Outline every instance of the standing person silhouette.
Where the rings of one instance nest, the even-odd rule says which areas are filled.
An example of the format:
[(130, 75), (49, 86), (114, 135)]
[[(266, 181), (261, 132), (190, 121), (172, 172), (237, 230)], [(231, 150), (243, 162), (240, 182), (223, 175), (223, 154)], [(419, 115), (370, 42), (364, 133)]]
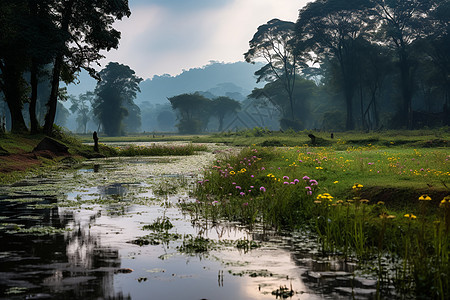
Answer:
[(93, 134), (94, 146), (94, 150), (95, 152), (99, 152), (98, 143), (98, 136), (96, 131), (94, 131)]

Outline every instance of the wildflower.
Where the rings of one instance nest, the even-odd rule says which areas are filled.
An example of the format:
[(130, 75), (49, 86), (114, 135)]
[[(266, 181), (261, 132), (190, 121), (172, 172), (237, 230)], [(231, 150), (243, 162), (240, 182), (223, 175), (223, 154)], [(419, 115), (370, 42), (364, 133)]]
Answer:
[(343, 200), (337, 200), (336, 203), (338, 204), (342, 204), (343, 202)]
[(405, 214), (404, 216), (405, 218), (409, 218), (411, 220), (418, 218), (414, 215), (412, 214)]
[(236, 174), (235, 171), (230, 171), (229, 174), (231, 175), (235, 175)]
[(389, 215), (385, 213), (384, 213), (379, 216), (379, 217), (383, 219), (393, 219), (397, 217), (394, 215)]
[(360, 202), (363, 203), (367, 203), (370, 201), (367, 199), (361, 199)]
[(306, 186), (305, 189), (311, 191), (311, 187), (310, 186)]
[(240, 192), (240, 195), (243, 196), (246, 194), (244, 192)]
[(262, 186), (260, 188), (261, 193), (262, 192), (266, 192), (266, 188)]
[(356, 183), (352, 186), (352, 189), (356, 190), (361, 188), (364, 186), (362, 184)]
[(237, 187), (235, 188), (240, 190), (242, 188), (239, 186), (235, 186)]
[(336, 184), (340, 182), (339, 181), (335, 181), (332, 183)]
[(285, 182), (287, 181), (283, 182), (283, 184), (289, 184), (289, 182)]
[(302, 179), (306, 181), (310, 180), (311, 179), (307, 176), (304, 176)]
[(249, 176), (252, 178), (254, 178), (254, 175)]
[(250, 186), (250, 188), (254, 188), (254, 186)]
[(431, 196), (430, 198), (429, 196), (425, 194), (425, 195), (420, 196), (419, 199), (421, 201), (430, 201), (431, 200)]
[(299, 180), (298, 179), (294, 179), (293, 183), (294, 181), (294, 185), (295, 184), (299, 183)]
[(312, 191), (307, 191), (307, 195), (312, 195)]
[(290, 178), (287, 176), (283, 176), (284, 181), (285, 180), (288, 180)]
[(250, 203), (246, 202), (241, 205), (245, 206), (248, 206), (249, 204)]
[(310, 184), (311, 186), (318, 185), (318, 182), (317, 181), (313, 179), (314, 180), (310, 180)]
[(386, 204), (382, 201), (379, 201), (378, 200), (377, 205), (383, 205)]
[(316, 167), (317, 170), (319, 170), (323, 169), (323, 167)]

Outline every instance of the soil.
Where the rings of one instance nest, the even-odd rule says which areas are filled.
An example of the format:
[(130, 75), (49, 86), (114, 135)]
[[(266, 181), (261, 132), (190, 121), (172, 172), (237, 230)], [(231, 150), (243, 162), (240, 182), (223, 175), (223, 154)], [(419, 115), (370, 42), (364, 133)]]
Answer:
[(53, 160), (58, 157), (65, 156), (71, 156), (68, 154), (56, 154), (50, 151), (45, 150), (28, 153), (20, 153), (12, 154), (1, 156), (0, 165), (0, 173), (7, 173), (19, 171), (25, 171), (41, 166), (43, 163), (44, 159)]

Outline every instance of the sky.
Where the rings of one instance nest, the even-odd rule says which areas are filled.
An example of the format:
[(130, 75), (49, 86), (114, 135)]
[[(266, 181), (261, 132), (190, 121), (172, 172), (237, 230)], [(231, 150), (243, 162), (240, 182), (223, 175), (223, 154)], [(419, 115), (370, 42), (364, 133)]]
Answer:
[(129, 5), (132, 13), (130, 17), (114, 23), (114, 27), (122, 33), (119, 49), (102, 53), (107, 57), (101, 61), (102, 68), (110, 61), (115, 61), (129, 66), (135, 71), (137, 75), (145, 79), (158, 75), (169, 74), (173, 76), (180, 74), (184, 70), (201, 67), (212, 61), (228, 63), (245, 60), (243, 55), (248, 49), (248, 44), (259, 26), (274, 18), (295, 22), (298, 16), (298, 12), (309, 0), (129, 0)]

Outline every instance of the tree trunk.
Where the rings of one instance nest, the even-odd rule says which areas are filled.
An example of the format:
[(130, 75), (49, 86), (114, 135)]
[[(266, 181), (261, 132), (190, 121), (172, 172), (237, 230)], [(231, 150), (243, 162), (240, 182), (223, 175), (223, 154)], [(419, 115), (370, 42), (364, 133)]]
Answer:
[(8, 107), (10, 111), (11, 119), (11, 132), (18, 133), (22, 133), (28, 131), (22, 114), (24, 91), (23, 85), (26, 84), (23, 82), (22, 73), (16, 66), (17, 64), (10, 62), (5, 62), (2, 69), (4, 84), (3, 90)]
[(46, 104), (48, 109), (45, 117), (44, 132), (47, 135), (51, 136), (52, 134), (53, 126), (56, 114), (57, 102), (59, 87), (60, 75), (62, 64), (63, 58), (61, 54), (56, 57), (54, 65), (51, 86), (51, 91), (48, 103)]
[[(51, 91), (47, 106), (48, 109), (45, 117), (44, 132), (47, 135), (52, 135), (54, 121), (55, 121), (56, 112), (58, 96), (60, 76), (63, 63), (64, 56), (61, 49), (55, 59), (53, 72), (51, 84)], [(64, 34), (68, 32), (69, 28), (70, 21), (72, 17), (72, 7), (75, 0), (69, 0), (65, 2), (64, 12), (62, 16), (61, 25), (61, 32)]]
[(223, 124), (224, 116), (223, 118), (222, 116), (218, 118), (219, 124), (219, 126), (218, 131), (221, 132), (222, 132), (223, 128)]
[(36, 115), (37, 92), (38, 86), (38, 67), (36, 62), (34, 58), (32, 61), (31, 72), (30, 85), (31, 83), (31, 94), (29, 107), (30, 125), (30, 129), (32, 134), (35, 134), (39, 132), (39, 124)]
[(411, 66), (408, 61), (406, 50), (400, 48), (399, 58), (401, 87), (402, 97), (402, 104), (401, 113), (402, 125), (406, 126), (407, 129), (412, 129), (412, 95), (411, 74)]

